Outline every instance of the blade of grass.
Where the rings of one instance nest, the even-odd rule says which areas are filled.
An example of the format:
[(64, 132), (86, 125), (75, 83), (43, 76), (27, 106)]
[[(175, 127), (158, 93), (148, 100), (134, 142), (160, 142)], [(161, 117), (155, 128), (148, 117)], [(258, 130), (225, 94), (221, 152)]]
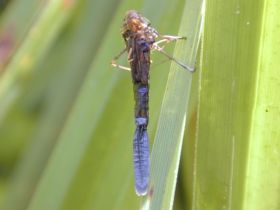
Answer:
[[(264, 124), (256, 125), (256, 119), (254, 114), (256, 103), (255, 95), (258, 95), (258, 74), (266, 72), (262, 77), (272, 74), (277, 78), (274, 70), (265, 71), (260, 68), (260, 57), (261, 35), (264, 19), (263, 14), (265, 1), (242, 1), (235, 0), (225, 2), (219, 0), (207, 2), (203, 43), (202, 68), (199, 84), (199, 103), (196, 117), (197, 125), (194, 147), (194, 160), (192, 165), (187, 166), (186, 171), (193, 171), (193, 180), (187, 180), (185, 189), (192, 185), (187, 195), (189, 209), (207, 209), (211, 210), (222, 209), (274, 209), (270, 206), (261, 206), (268, 204), (276, 204), (268, 199), (276, 200), (278, 196), (273, 193), (273, 186), (278, 186), (279, 181), (278, 176), (279, 169), (274, 165), (272, 170), (266, 168), (265, 173), (257, 167), (271, 164), (268, 154), (271, 147), (276, 149), (277, 145), (271, 146), (275, 143), (268, 135), (265, 139), (259, 140), (252, 136), (252, 128), (271, 129)], [(262, 89), (271, 90), (261, 95), (262, 100), (278, 98), (268, 94), (278, 92), (274, 85)], [(274, 28), (269, 32), (263, 31), (264, 37), (273, 42), (267, 34), (276, 34)], [(244, 207), (244, 203), (249, 204), (251, 197), (260, 196), (250, 205)], [(269, 116), (264, 111), (258, 123), (263, 122), (265, 116)], [(245, 185), (257, 187), (249, 190), (245, 197), (246, 190)], [(269, 58), (270, 53), (265, 52), (263, 57)], [(253, 154), (253, 163), (247, 158)], [(275, 183), (270, 186), (268, 179)], [(274, 82), (266, 80), (266, 85)], [(261, 178), (255, 181), (252, 176)], [(253, 169), (249, 177), (247, 172)], [(277, 14), (272, 11), (267, 14)], [(265, 148), (265, 154), (260, 151)], [(274, 22), (273, 28), (277, 26)], [(264, 181), (262, 186), (260, 180)], [(264, 99), (264, 95), (269, 97)], [(274, 116), (278, 115), (274, 111)], [(266, 146), (262, 145), (265, 141)], [(261, 195), (262, 191), (266, 193)], [(261, 136), (259, 132), (257, 136)]]
[[(147, 195), (145, 203), (148, 202), (149, 209), (172, 209), (180, 156), (186, 118), (186, 108), (188, 104), (192, 75), (184, 70), (179, 68), (176, 64), (172, 63), (161, 110), (159, 121), (151, 158), (151, 174), (150, 191), (152, 192), (151, 197)], [(177, 43), (175, 50), (175, 57), (183, 60), (191, 65), (195, 64), (201, 28), (201, 10), (203, 1), (196, 1), (186, 0), (183, 15), (179, 32), (179, 35), (187, 36), (188, 40), (186, 43)]]
[(265, 1), (263, 21), (260, 43), (258, 73), (256, 79), (257, 84), (256, 89), (256, 99), (254, 105), (250, 136), (249, 154), (248, 161), (249, 162), (246, 174), (248, 178), (245, 188), (245, 195), (243, 209), (249, 209), (260, 210), (264, 209), (275, 210), (280, 209), (279, 196), (280, 198), (280, 181), (279, 177), (280, 171), (280, 154), (279, 156), (280, 146), (279, 142), (280, 136), (279, 122), (280, 112), (280, 100), (279, 96), (280, 86), (279, 80), (280, 76), (279, 71), (280, 62), (279, 57), (280, 50), (279, 46), (280, 28), (280, 19), (278, 13), (280, 6), (279, 1), (274, 0), (272, 1)]

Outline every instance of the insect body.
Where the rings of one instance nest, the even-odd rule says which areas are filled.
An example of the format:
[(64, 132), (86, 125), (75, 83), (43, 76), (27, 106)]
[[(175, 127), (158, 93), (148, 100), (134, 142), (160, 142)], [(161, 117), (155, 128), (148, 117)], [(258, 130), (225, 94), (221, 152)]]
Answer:
[[(126, 46), (124, 50), (112, 61), (112, 65), (119, 68), (131, 71), (131, 74), (133, 83), (135, 103), (135, 119), (136, 129), (134, 135), (133, 145), (134, 163), (135, 189), (138, 195), (145, 195), (147, 192), (149, 181), (149, 143), (147, 129), (149, 118), (149, 74), (151, 61), (150, 60), (150, 54), (151, 50), (157, 50), (169, 59), (172, 60), (185, 69), (190, 71), (194, 71), (194, 68), (182, 63), (166, 53), (159, 45), (161, 43), (174, 41), (180, 39), (184, 39), (184, 37), (174, 36), (168, 36), (160, 35), (155, 29), (150, 26), (150, 22), (136, 11), (131, 10), (126, 13), (123, 23), (122, 30), (122, 35)], [(115, 60), (119, 58), (125, 51), (128, 53), (128, 60), (130, 64), (130, 68), (129, 68), (116, 64)], [(162, 40), (156, 41), (156, 40), (159, 36)]]
[(136, 127), (133, 144), (134, 154), (134, 163), (135, 185), (136, 193), (139, 195), (144, 195), (147, 191), (149, 179), (149, 144), (147, 130), (149, 114), (148, 115), (149, 103), (149, 81), (150, 59), (150, 53), (152, 44), (154, 43), (157, 36), (157, 32), (149, 26), (149, 22), (135, 11), (128, 11), (125, 17), (122, 30), (122, 34), (126, 44), (126, 49), (128, 53), (128, 58), (130, 65), (134, 91), (135, 103), (135, 121)]

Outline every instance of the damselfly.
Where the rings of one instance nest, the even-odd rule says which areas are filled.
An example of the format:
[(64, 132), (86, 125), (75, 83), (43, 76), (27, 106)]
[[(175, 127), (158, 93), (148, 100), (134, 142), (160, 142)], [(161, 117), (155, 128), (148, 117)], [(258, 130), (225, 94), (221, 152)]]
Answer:
[[(136, 129), (134, 135), (133, 145), (134, 163), (135, 188), (137, 195), (145, 195), (147, 192), (149, 181), (149, 144), (147, 130), (149, 116), (148, 111), (149, 107), (148, 103), (149, 99), (149, 74), (151, 61), (150, 58), (150, 54), (151, 50), (156, 50), (188, 71), (193, 72), (194, 68), (183, 63), (175, 59), (164, 51), (160, 44), (174, 41), (186, 38), (178, 36), (161, 35), (153, 28), (148, 20), (136, 11), (131, 10), (127, 12), (123, 21), (122, 30), (122, 35), (126, 45), (119, 55), (116, 56), (112, 62), (113, 67), (118, 67), (122, 69), (131, 71), (132, 79), (134, 88), (135, 108), (135, 119)], [(130, 68), (116, 64), (116, 60), (125, 52), (128, 52), (128, 60), (130, 64)], [(160, 41), (156, 41), (159, 37)]]

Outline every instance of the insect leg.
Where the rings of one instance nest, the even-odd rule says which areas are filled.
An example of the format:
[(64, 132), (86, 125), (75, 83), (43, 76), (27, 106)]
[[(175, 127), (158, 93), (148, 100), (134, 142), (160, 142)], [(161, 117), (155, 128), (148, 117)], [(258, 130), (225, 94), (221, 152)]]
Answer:
[(117, 64), (117, 62), (116, 62), (120, 57), (121, 56), (126, 52), (126, 48), (125, 48), (116, 56), (115, 56), (111, 62), (111, 65), (114, 67), (128, 71), (132, 70), (128, 67), (127, 67)]
[(180, 61), (179, 61), (172, 56), (167, 53), (163, 50), (164, 49), (160, 47), (154, 43), (153, 46), (152, 46), (154, 50), (156, 50), (161, 53), (169, 59), (173, 61), (179, 65), (183, 68), (191, 72), (194, 72), (195, 68), (196, 67), (190, 66), (188, 65), (183, 63)]
[(155, 45), (159, 45), (161, 43), (165, 43), (165, 42), (167, 43), (175, 41), (182, 39), (186, 40), (186, 37), (177, 36), (167, 35), (163, 35), (159, 36), (163, 38), (162, 39), (154, 43)]

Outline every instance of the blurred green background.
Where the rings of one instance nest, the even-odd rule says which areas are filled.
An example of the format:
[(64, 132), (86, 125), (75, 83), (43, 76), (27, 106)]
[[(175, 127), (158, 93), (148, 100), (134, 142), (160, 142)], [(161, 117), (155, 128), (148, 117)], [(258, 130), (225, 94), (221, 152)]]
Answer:
[[(134, 189), (132, 163), (132, 138), (134, 130), (133, 110), (134, 104), (130, 73), (110, 67), (110, 61), (125, 47), (119, 31), (126, 10), (135, 9), (143, 13), (162, 34), (178, 34), (185, 3), (196, 2), (189, 0), (148, 0), (144, 1), (114, 0), (15, 0), (5, 1), (1, 0), (0, 5), (0, 208), (4, 210), (23, 210), (120, 209), (138, 209), (141, 201), (135, 194)], [(200, 45), (200, 51), (192, 81), (191, 97), (188, 109), (186, 128), (174, 205), (175, 210), (195, 209), (210, 210), (275, 210), (279, 210), (280, 172), (280, 136), (279, 121), (280, 111), (279, 89), (279, 68), (280, 4), (277, 0), (266, 1), (260, 0), (215, 0), (206, 2), (204, 30)], [(152, 146), (155, 135), (169, 70), (170, 62), (159, 63), (165, 58), (153, 52), (152, 58), (155, 64), (151, 72), (149, 133)], [(173, 43), (165, 48), (172, 55)], [(127, 66), (125, 55), (119, 62)]]

